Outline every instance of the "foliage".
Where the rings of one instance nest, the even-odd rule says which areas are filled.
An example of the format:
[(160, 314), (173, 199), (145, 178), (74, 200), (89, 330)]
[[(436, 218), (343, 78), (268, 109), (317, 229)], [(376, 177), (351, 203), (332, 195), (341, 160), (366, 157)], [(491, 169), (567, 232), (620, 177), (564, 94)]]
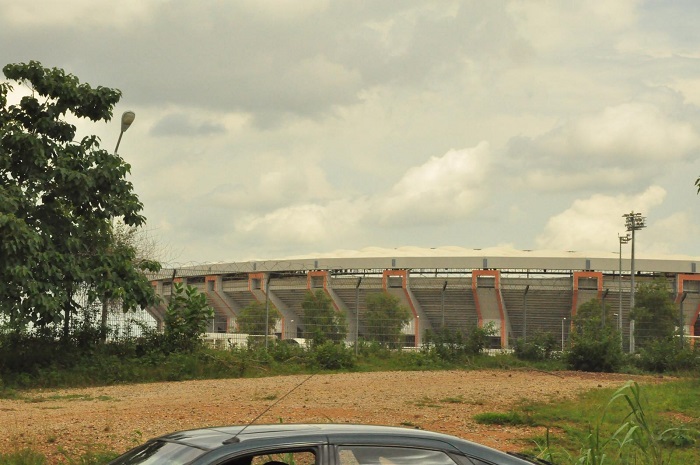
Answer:
[(538, 333), (532, 336), (527, 341), (520, 338), (515, 341), (514, 348), (514, 354), (518, 359), (532, 361), (537, 361), (550, 360), (554, 357), (559, 346), (555, 335), (548, 332)]
[(386, 292), (374, 293), (367, 295), (366, 300), (367, 310), (364, 317), (367, 330), (367, 336), (369, 340), (378, 342), (386, 345), (390, 347), (400, 347), (402, 343), (402, 329), (410, 320), (410, 313), (408, 309), (401, 305), (398, 298)]
[(636, 347), (642, 348), (649, 344), (656, 339), (668, 339), (673, 337), (678, 323), (676, 308), (671, 293), (663, 279), (659, 279), (649, 283), (643, 284), (635, 291), (635, 304), (630, 316), (635, 320)]
[(346, 347), (342, 344), (333, 343), (332, 341), (326, 341), (322, 343), (314, 345), (310, 351), (312, 357), (310, 364), (312, 368), (318, 368), (326, 370), (332, 370), (349, 369), (355, 367), (355, 358), (352, 349)]
[(446, 361), (456, 361), (468, 356), (472, 356), (480, 354), (486, 348), (489, 338), (496, 334), (495, 326), (492, 324), (487, 324), (485, 328), (474, 327), (466, 334), (460, 331), (445, 328), (435, 331), (426, 331), (424, 338), (424, 344), (423, 351), (429, 353), (434, 354), (438, 359)]
[(606, 458), (610, 457), (612, 462), (633, 463), (643, 463), (661, 465), (669, 463), (669, 458), (672, 450), (665, 446), (673, 443), (673, 438), (684, 437), (692, 437), (693, 432), (684, 428), (668, 428), (658, 433), (652, 419), (645, 409), (645, 405), (639, 385), (635, 382), (628, 382), (615, 393), (606, 406), (606, 411), (611, 404), (619, 400), (625, 403), (629, 409), (628, 413), (617, 430), (610, 437), (602, 438), (600, 424), (606, 412), (604, 410), (601, 420), (589, 436), (588, 447), (584, 447), (577, 464), (585, 465), (606, 463)]
[(173, 291), (166, 312), (164, 320), (165, 325), (164, 332), (164, 338), (169, 350), (174, 351), (192, 351), (202, 345), (202, 337), (206, 331), (207, 323), (214, 317), (214, 312), (207, 302), (206, 295), (200, 292), (193, 286), (184, 286), (180, 283), (173, 283)]
[(595, 298), (583, 304), (579, 309), (573, 321), (573, 330), (571, 334), (571, 348), (565, 352), (565, 359), (569, 367), (574, 370), (600, 372), (615, 372), (623, 365), (624, 357), (620, 333), (613, 326), (613, 319), (607, 317), (604, 323), (601, 318), (603, 309), (601, 303)]
[(318, 289), (315, 293), (308, 291), (301, 305), (304, 311), (304, 337), (310, 340), (313, 345), (322, 344), (328, 340), (335, 342), (341, 342), (345, 339), (347, 332), (347, 327), (344, 315), (334, 309), (332, 300), (323, 289)]
[(653, 340), (643, 346), (639, 353), (639, 357), (634, 359), (636, 365), (644, 370), (659, 373), (665, 373), (681, 371), (690, 371), (700, 369), (700, 348), (686, 346), (681, 348), (678, 340), (669, 338)]
[[(62, 321), (67, 336), (71, 315), (80, 307), (73, 296), (83, 288), (89, 289), (91, 301), (103, 296), (120, 296), (126, 309), (153, 304), (155, 296), (145, 277), (133, 266), (131, 249), (112, 247), (111, 220), (119, 217), (127, 225), (135, 227), (143, 225), (142, 206), (126, 178), (131, 167), (121, 158), (101, 148), (97, 137), (91, 135), (74, 142), (76, 127), (64, 119), (70, 115), (95, 121), (109, 121), (121, 94), (118, 90), (102, 87), (93, 88), (60, 69), (43, 68), (39, 62), (32, 61), (27, 64), (9, 64), (2, 69), (7, 79), (28, 85), (32, 94), (22, 98), (19, 104), (9, 105), (7, 97), (13, 86), (6, 82), (0, 84), (0, 237), (0, 309), (19, 327), (28, 323), (41, 326)], [(149, 268), (156, 269), (158, 264), (149, 264)]]
[[(678, 381), (644, 385), (644, 392), (635, 382), (629, 382), (615, 391), (600, 389), (589, 391), (568, 402), (540, 403), (524, 407), (533, 417), (535, 424), (550, 425), (565, 434), (557, 433), (556, 444), (549, 436), (537, 439), (539, 456), (554, 463), (571, 464), (676, 464), (697, 463), (700, 458), (700, 450), (691, 446), (696, 443), (700, 424), (695, 413), (700, 406), (700, 400), (697, 396), (698, 379), (686, 379)], [(677, 417), (692, 419), (681, 424)]]
[[(271, 303), (267, 309), (265, 304), (260, 302), (255, 301), (242, 309), (236, 320), (239, 332), (255, 335), (265, 335), (266, 330), (268, 334), (273, 334), (276, 326), (281, 317), (277, 309)], [(267, 325), (266, 322), (266, 313), (267, 315)]]

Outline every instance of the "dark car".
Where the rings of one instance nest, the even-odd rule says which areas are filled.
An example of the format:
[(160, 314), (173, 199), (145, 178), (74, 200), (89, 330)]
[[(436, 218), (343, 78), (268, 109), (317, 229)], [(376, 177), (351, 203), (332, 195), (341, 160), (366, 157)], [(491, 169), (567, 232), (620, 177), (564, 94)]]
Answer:
[(112, 461), (112, 465), (182, 464), (201, 465), (489, 465), (523, 465), (546, 462), (506, 453), (449, 435), (408, 428), (361, 425), (337, 424), (274, 424), (267, 425), (233, 426), (197, 429), (169, 434), (149, 441)]

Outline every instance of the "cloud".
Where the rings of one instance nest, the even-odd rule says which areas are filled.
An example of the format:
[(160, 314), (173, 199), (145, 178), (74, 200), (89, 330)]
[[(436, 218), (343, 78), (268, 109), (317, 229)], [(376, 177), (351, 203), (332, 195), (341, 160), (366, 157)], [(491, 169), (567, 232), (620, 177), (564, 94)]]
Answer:
[(247, 215), (236, 220), (236, 232), (247, 238), (255, 238), (260, 241), (282, 241), (286, 246), (298, 244), (313, 244), (327, 246), (331, 244), (341, 244), (348, 235), (356, 232), (358, 227), (358, 219), (364, 215), (365, 209), (363, 202), (337, 201), (325, 205), (311, 204), (305, 204), (282, 208), (261, 216)]
[(539, 190), (567, 190), (587, 188), (612, 188), (639, 180), (646, 181), (658, 174), (657, 163), (669, 164), (684, 159), (700, 148), (700, 137), (691, 122), (674, 116), (671, 109), (664, 109), (659, 105), (643, 102), (632, 102), (609, 107), (595, 114), (587, 114), (570, 120), (542, 135), (534, 138), (521, 137), (512, 139), (507, 150), (507, 158), (526, 187)]
[(160, 137), (198, 137), (224, 133), (225, 129), (222, 124), (206, 121), (197, 121), (193, 118), (185, 114), (178, 113), (165, 116), (155, 123), (150, 132), (152, 135)]
[(422, 165), (410, 168), (388, 193), (376, 199), (376, 213), (379, 218), (379, 223), (386, 225), (412, 225), (430, 223), (444, 224), (467, 215), (479, 205), (483, 198), (482, 191), (485, 183), (490, 154), (489, 143), (482, 142), (472, 149), (452, 150), (441, 157), (432, 157)]
[(658, 186), (651, 186), (645, 191), (637, 195), (630, 196), (624, 195), (610, 196), (598, 194), (593, 195), (586, 199), (581, 199), (574, 201), (571, 207), (549, 219), (542, 233), (537, 236), (536, 243), (538, 248), (558, 250), (574, 250), (607, 251), (617, 246), (617, 234), (624, 234), (624, 221), (622, 215), (631, 211), (640, 212), (645, 216), (656, 207), (662, 204), (666, 195), (666, 190)]
[(230, 182), (218, 185), (212, 190), (200, 196), (199, 201), (224, 209), (232, 209), (246, 211), (268, 212), (290, 204), (301, 204), (313, 201), (327, 201), (335, 195), (332, 188), (326, 179), (325, 173), (318, 167), (302, 161), (276, 159), (268, 168), (258, 169), (252, 166), (246, 167), (249, 176), (239, 177), (235, 183)]

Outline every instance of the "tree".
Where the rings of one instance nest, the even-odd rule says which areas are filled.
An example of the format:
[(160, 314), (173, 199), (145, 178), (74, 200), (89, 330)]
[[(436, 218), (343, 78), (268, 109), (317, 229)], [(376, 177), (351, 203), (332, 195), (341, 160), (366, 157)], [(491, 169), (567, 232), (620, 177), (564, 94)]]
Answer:
[[(276, 308), (271, 305), (268, 310), (265, 304), (257, 301), (254, 301), (242, 309), (236, 320), (239, 331), (254, 335), (265, 335), (267, 329), (268, 335), (272, 333), (281, 317)], [(266, 326), (266, 313), (268, 314)]]
[(173, 283), (173, 294), (168, 305), (164, 320), (165, 325), (164, 336), (170, 350), (179, 351), (191, 351), (199, 347), (202, 343), (201, 337), (206, 332), (207, 324), (214, 316), (214, 311), (207, 303), (206, 295), (201, 293), (193, 286), (184, 286), (180, 283)]
[(671, 339), (674, 335), (678, 322), (676, 308), (670, 291), (667, 286), (666, 281), (662, 279), (657, 279), (650, 283), (642, 284), (635, 293), (635, 304), (630, 316), (635, 320), (635, 333), (638, 347), (642, 348), (656, 339)]
[(366, 301), (367, 310), (365, 316), (365, 321), (368, 333), (368, 337), (372, 340), (395, 347), (400, 346), (402, 335), (401, 330), (410, 320), (410, 312), (406, 307), (401, 306), (398, 298), (387, 293), (381, 293), (367, 294)]
[(345, 319), (343, 315), (334, 309), (331, 298), (322, 289), (318, 289), (315, 293), (308, 291), (301, 305), (304, 311), (304, 337), (310, 339), (314, 345), (318, 345), (328, 340), (336, 342), (342, 341), (345, 337), (347, 333), (347, 328)]
[[(612, 318), (607, 317), (604, 325), (602, 321), (603, 308), (601, 302), (596, 299), (592, 299), (580, 306), (573, 320), (573, 330), (571, 334), (571, 347), (565, 354), (565, 359), (569, 367), (576, 370), (598, 372), (615, 372), (621, 367), (624, 360), (620, 332), (614, 327)], [(610, 313), (609, 306), (605, 305), (606, 316)]]
[[(120, 297), (125, 309), (153, 304), (156, 296), (141, 269), (133, 264), (133, 249), (114, 246), (111, 221), (117, 217), (130, 227), (140, 227), (146, 220), (140, 213), (143, 207), (126, 177), (131, 168), (121, 157), (100, 148), (98, 137), (88, 136), (76, 141), (76, 127), (65, 120), (68, 115), (97, 122), (111, 120), (113, 108), (122, 95), (119, 90), (102, 87), (93, 88), (60, 69), (43, 67), (36, 60), (25, 64), (9, 64), (2, 69), (7, 79), (27, 85), (32, 92), (17, 104), (8, 105), (8, 94), (14, 88), (7, 82), (0, 84), (0, 238), (0, 312), (6, 314), (19, 327), (28, 322), (40, 326), (63, 321), (66, 339), (71, 316), (80, 306), (73, 297), (84, 286), (91, 290), (90, 299)], [(160, 267), (155, 263), (148, 263), (144, 268), (153, 271)]]
[(110, 245), (106, 253), (112, 258), (111, 265), (121, 269), (112, 269), (102, 266), (95, 271), (101, 276), (90, 295), (91, 300), (99, 298), (102, 304), (101, 319), (102, 339), (106, 340), (107, 330), (107, 319), (110, 303), (118, 303), (122, 310), (126, 311), (139, 305), (140, 296), (150, 297), (152, 290), (150, 283), (143, 278), (146, 271), (156, 271), (161, 267), (155, 257), (158, 246), (155, 241), (145, 236), (142, 229), (127, 225), (120, 221), (112, 221)]

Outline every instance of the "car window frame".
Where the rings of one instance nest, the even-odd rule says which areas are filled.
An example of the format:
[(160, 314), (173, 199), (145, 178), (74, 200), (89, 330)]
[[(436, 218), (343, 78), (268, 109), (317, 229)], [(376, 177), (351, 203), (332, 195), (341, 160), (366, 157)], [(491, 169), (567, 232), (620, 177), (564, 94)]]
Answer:
[[(316, 458), (315, 465), (328, 465), (328, 444), (309, 444), (303, 445), (299, 444), (287, 445), (263, 446), (252, 448), (239, 449), (206, 462), (211, 465), (225, 465), (229, 462), (231, 462), (247, 456), (256, 456), (268, 454), (279, 454), (299, 452), (313, 452)], [(193, 463), (205, 458), (206, 454), (197, 458)]]

